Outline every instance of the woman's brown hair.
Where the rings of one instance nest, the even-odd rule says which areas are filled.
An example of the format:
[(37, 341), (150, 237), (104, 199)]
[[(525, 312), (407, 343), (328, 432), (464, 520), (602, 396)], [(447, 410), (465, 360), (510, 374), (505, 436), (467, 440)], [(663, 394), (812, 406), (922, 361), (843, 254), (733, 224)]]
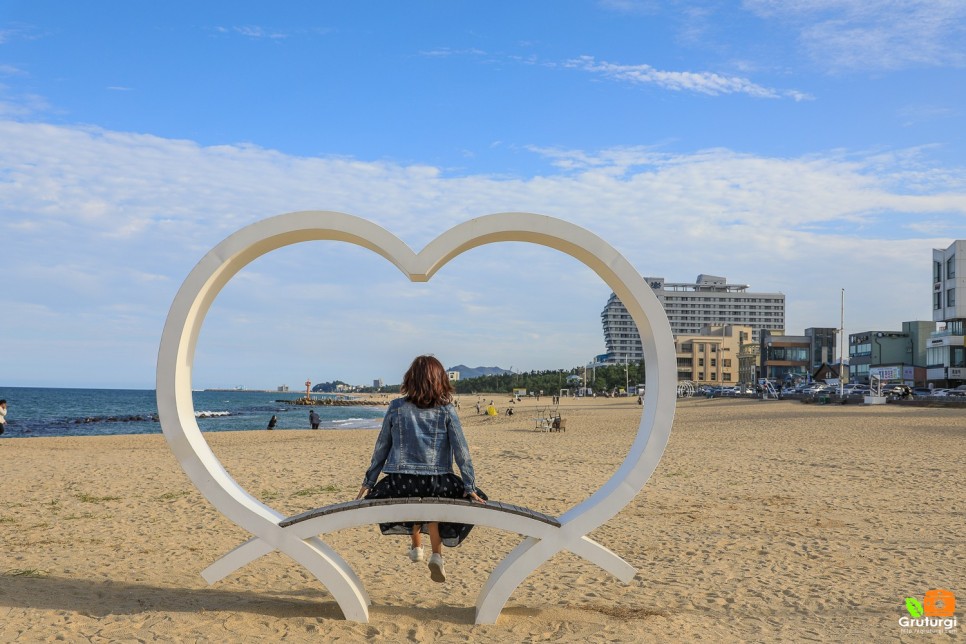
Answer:
[(400, 391), (410, 402), (423, 409), (445, 405), (452, 401), (453, 388), (442, 364), (434, 356), (428, 355), (416, 357), (404, 376)]

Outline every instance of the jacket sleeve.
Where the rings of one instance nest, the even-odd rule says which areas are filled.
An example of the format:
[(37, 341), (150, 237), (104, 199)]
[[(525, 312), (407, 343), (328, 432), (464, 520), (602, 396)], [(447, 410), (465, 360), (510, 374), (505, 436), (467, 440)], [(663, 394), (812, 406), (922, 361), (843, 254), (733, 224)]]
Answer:
[(456, 463), (459, 469), (464, 485), (466, 495), (476, 492), (474, 468), (466, 440), (458, 417), (453, 407), (449, 406), (448, 410), (447, 427)]
[(375, 446), (370, 465), (366, 472), (362, 486), (371, 490), (375, 485), (389, 455), (392, 444), (391, 426), (393, 414), (391, 405), (385, 416)]

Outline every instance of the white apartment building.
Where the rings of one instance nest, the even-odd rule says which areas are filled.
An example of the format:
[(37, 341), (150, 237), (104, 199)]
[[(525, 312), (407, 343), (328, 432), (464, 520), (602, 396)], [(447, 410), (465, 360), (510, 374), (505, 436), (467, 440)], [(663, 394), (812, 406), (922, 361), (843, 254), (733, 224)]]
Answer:
[(931, 334), (926, 348), (927, 381), (938, 386), (957, 386), (966, 382), (966, 347), (963, 342), (966, 337), (966, 240), (958, 240), (945, 249), (933, 249), (933, 321), (942, 323), (943, 328)]
[[(746, 326), (752, 329), (754, 342), (758, 342), (761, 330), (783, 331), (785, 327), (785, 296), (781, 293), (759, 293), (747, 291), (748, 285), (728, 284), (725, 277), (701, 274), (694, 283), (667, 283), (663, 277), (644, 277), (666, 310), (673, 336), (698, 335), (704, 326)], [(600, 361), (608, 363), (638, 362), (643, 359), (643, 348), (636, 326), (621, 301), (612, 293), (601, 315), (607, 356)]]

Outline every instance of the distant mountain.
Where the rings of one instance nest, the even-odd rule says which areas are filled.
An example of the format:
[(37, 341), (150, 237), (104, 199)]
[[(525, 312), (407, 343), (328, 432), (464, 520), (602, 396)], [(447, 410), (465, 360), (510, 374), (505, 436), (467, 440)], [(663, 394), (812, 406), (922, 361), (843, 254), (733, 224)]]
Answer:
[(471, 368), (461, 364), (456, 366), (448, 368), (447, 371), (455, 371), (459, 373), (461, 380), (491, 375), (501, 375), (509, 373), (509, 370), (497, 367), (481, 367)]

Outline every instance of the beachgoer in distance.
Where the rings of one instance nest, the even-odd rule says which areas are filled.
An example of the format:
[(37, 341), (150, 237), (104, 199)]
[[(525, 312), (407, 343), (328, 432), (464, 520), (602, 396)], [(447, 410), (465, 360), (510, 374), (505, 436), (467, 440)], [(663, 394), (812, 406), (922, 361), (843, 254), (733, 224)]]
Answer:
[[(486, 495), (476, 488), (473, 464), (460, 422), (452, 404), (453, 388), (441, 363), (433, 356), (425, 355), (416, 357), (403, 377), (399, 392), (404, 396), (392, 401), (387, 409), (368, 469), (357, 497), (370, 499), (420, 497), (468, 498), (475, 502), (485, 503)], [(425, 531), (430, 537), (432, 553), (428, 562), (432, 581), (443, 582), (446, 578), (441, 549), (443, 545), (454, 547), (460, 544), (470, 532), (472, 525), (453, 523), (406, 523), (379, 524), (383, 535), (409, 535), (411, 539), (410, 560), (415, 563), (423, 559), (421, 535)], [(462, 478), (453, 472), (454, 459)], [(376, 482), (381, 471), (384, 477)]]
[(276, 427), (277, 423), (277, 416), (273, 414), (270, 419), (268, 423), (267, 428), (268, 430), (272, 430)]
[(5, 399), (1, 399), (0, 402), (0, 434), (3, 434), (6, 428), (6, 423), (7, 403)]
[(313, 408), (309, 415), (310, 424), (312, 429), (319, 429), (320, 421), (320, 417)]

